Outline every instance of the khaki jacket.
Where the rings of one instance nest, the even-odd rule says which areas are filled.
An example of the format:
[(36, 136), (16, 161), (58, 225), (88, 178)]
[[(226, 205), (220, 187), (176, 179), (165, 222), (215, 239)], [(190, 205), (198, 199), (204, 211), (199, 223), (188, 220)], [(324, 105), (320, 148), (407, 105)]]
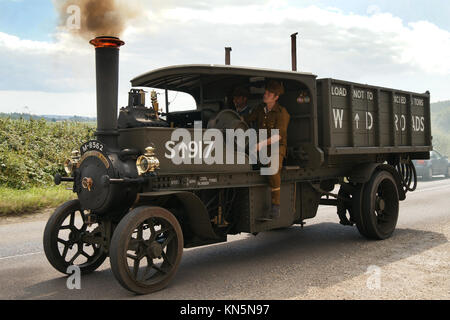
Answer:
[(286, 157), (287, 139), (287, 130), (290, 119), (290, 115), (284, 107), (276, 103), (272, 110), (267, 112), (266, 104), (261, 104), (254, 108), (250, 114), (242, 116), (249, 126), (252, 122), (256, 123), (258, 129), (268, 129), (268, 136), (271, 137), (271, 129), (278, 129), (281, 139), (279, 142), (279, 146), (280, 156)]

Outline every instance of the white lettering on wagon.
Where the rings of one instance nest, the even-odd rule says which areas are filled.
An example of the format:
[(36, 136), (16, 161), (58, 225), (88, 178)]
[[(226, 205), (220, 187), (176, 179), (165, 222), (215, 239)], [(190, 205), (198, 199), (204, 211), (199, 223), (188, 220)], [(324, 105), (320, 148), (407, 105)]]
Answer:
[(406, 130), (406, 117), (403, 115), (401, 115), (400, 122), (401, 130), (404, 131)]
[[(425, 128), (425, 125), (424, 120), (425, 122), (424, 116), (416, 116), (412, 115), (411, 118), (411, 126), (413, 131), (416, 132), (424, 132)], [(401, 131), (403, 132), (407, 131), (406, 130), (406, 123), (407, 123), (405, 115), (400, 115), (395, 114), (394, 117), (394, 122), (396, 131), (402, 130)]]
[(347, 89), (344, 87), (342, 87), (332, 86), (331, 90), (331, 94), (334, 96), (339, 96), (346, 97), (347, 95)]
[[(372, 130), (373, 126), (373, 116), (371, 112), (365, 112), (366, 125), (365, 128), (367, 130)], [(356, 129), (359, 129), (359, 124), (360, 118), (359, 113), (356, 113), (354, 120), (355, 121)]]
[(356, 125), (356, 129), (359, 129), (359, 122), (360, 118), (358, 113), (356, 113), (355, 118)]
[(364, 90), (356, 89), (354, 89), (353, 92), (353, 99), (362, 99), (362, 100), (366, 99), (370, 101), (374, 101), (372, 100), (374, 99), (373, 92)]
[(394, 95), (394, 102), (395, 104), (399, 104), (406, 105), (406, 101), (407, 101), (406, 97), (402, 96)]
[(366, 112), (366, 128), (367, 130), (371, 130), (373, 127), (373, 117), (371, 113), (370, 112)]
[(423, 116), (422, 117), (416, 116), (412, 116), (412, 127), (415, 132), (424, 132), (425, 126), (424, 122), (425, 120)]
[(339, 124), (339, 128), (342, 128), (343, 121), (344, 109), (337, 109), (333, 108), (333, 114), (335, 126), (337, 129)]
[[(404, 96), (402, 96), (394, 95), (394, 103), (397, 104), (406, 105), (407, 103), (407, 98)], [(424, 99), (416, 98), (412, 98), (410, 102), (411, 105), (414, 106), (419, 106), (424, 107)]]
[(424, 104), (424, 100), (423, 99), (413, 98), (413, 105), (418, 106), (422, 106), (423, 108)]

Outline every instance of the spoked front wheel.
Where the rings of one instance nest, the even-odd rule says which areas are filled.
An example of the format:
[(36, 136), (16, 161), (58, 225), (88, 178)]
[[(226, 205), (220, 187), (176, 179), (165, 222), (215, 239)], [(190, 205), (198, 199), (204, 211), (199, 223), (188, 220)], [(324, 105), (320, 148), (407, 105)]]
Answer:
[(163, 289), (174, 276), (180, 263), (183, 250), (183, 234), (179, 223), (175, 216), (167, 210), (159, 207), (142, 206), (132, 210), (121, 221), (114, 232), (111, 243), (110, 252), (110, 258), (111, 268), (115, 277), (123, 287), (138, 294), (146, 294)]
[(52, 266), (60, 272), (67, 274), (67, 268), (72, 265), (78, 266), (82, 274), (86, 274), (94, 271), (103, 263), (107, 256), (107, 254), (101, 245), (87, 239), (94, 239), (96, 234), (101, 234), (102, 225), (98, 223), (88, 225), (85, 221), (85, 213), (81, 208), (78, 200), (71, 200), (58, 207), (48, 221), (45, 228), (44, 233), (43, 244), (46, 257)]

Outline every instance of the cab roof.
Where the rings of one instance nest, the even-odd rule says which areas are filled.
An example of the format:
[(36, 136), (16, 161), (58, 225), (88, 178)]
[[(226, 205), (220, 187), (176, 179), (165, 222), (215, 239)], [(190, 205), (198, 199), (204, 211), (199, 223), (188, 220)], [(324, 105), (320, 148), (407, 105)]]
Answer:
[(244, 67), (225, 65), (209, 65), (178, 65), (166, 67), (154, 70), (138, 76), (131, 80), (132, 87), (147, 87), (180, 91), (190, 91), (200, 83), (200, 79), (204, 80), (212, 77), (215, 81), (219, 78), (240, 77), (257, 77), (275, 79), (282, 79), (301, 80), (307, 78), (315, 79), (317, 76), (311, 73), (288, 71), (259, 68)]

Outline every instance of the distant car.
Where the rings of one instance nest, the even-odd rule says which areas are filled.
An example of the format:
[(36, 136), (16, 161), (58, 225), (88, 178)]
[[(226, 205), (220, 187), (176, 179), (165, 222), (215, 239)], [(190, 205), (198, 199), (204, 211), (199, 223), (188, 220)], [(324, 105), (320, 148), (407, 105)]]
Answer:
[(430, 151), (430, 160), (413, 160), (418, 176), (422, 176), (423, 179), (429, 180), (435, 175), (445, 175), (448, 179), (450, 176), (450, 164), (447, 156), (444, 156), (437, 151)]

